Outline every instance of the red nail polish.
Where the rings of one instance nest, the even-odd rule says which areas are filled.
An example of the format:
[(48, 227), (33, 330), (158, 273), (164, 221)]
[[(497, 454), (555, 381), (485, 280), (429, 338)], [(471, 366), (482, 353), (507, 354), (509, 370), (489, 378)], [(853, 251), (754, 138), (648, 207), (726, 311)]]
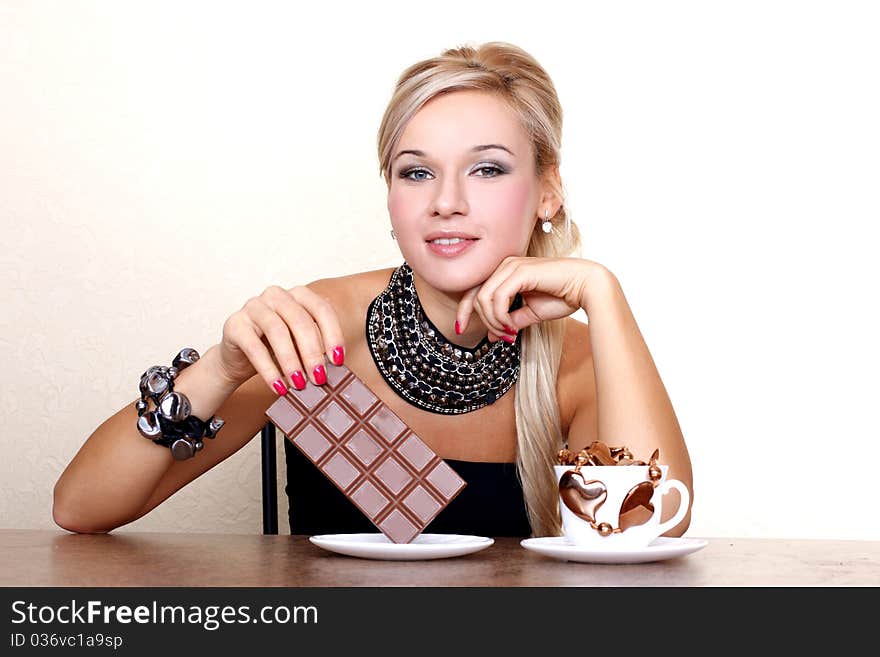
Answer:
[(458, 320), (456, 320), (455, 323), (455, 330), (456, 334), (461, 334), (460, 324)]
[(512, 344), (516, 342), (516, 339), (513, 337), (505, 335), (499, 337), (505, 341)]
[(517, 333), (517, 330), (510, 327), (505, 324), (506, 325), (503, 325), (504, 330), (508, 333), (514, 335)]
[(291, 376), (294, 386), (298, 390), (303, 390), (306, 386), (306, 381), (304, 376), (301, 371), (297, 370)]
[(332, 359), (334, 364), (338, 366), (343, 364), (344, 360), (344, 347), (340, 345), (334, 348), (332, 354)]
[(315, 381), (319, 385), (326, 383), (326, 374), (325, 369), (323, 365), (319, 365), (314, 368), (313, 373)]
[(278, 379), (273, 382), (273, 387), (279, 396), (285, 395), (287, 393), (287, 389), (284, 383), (279, 379)]

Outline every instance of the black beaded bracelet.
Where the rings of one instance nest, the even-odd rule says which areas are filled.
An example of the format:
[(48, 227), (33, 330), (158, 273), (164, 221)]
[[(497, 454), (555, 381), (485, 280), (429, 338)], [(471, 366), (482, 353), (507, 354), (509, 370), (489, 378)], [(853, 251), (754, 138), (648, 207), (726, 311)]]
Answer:
[[(194, 456), (196, 452), (203, 448), (202, 437), (214, 438), (225, 422), (221, 417), (213, 416), (206, 422), (192, 415), (190, 401), (183, 393), (174, 391), (174, 380), (183, 369), (196, 362), (200, 357), (197, 351), (191, 348), (184, 348), (174, 358), (170, 367), (156, 365), (151, 367), (142, 374), (140, 381), (140, 389), (141, 399), (135, 404), (138, 414), (137, 428), (141, 434), (155, 443), (170, 448), (173, 456), (176, 460), (185, 460)], [(155, 406), (154, 410), (149, 410), (148, 398), (152, 400)]]

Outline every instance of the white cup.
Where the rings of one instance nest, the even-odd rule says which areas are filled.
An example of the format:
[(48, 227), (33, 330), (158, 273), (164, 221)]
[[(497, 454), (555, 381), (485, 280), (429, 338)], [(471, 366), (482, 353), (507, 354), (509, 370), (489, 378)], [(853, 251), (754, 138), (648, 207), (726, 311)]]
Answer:
[[(564, 535), (575, 545), (599, 549), (634, 549), (646, 547), (656, 538), (676, 525), (684, 518), (689, 507), (690, 495), (688, 488), (679, 480), (667, 479), (668, 465), (660, 465), (662, 476), (654, 490), (650, 502), (654, 508), (653, 514), (642, 524), (627, 527), (622, 531), (603, 536), (585, 519), (575, 514), (568, 506), (560, 495), (559, 505)], [(640, 483), (649, 481), (648, 466), (628, 465), (600, 466), (587, 465), (580, 468), (580, 479), (576, 475), (572, 480), (584, 494), (569, 491), (568, 495), (577, 499), (579, 509), (590, 508), (596, 525), (607, 523), (613, 528), (618, 528), (621, 508), (627, 494)], [(676, 513), (667, 521), (661, 522), (663, 496), (673, 488), (679, 491), (680, 499)], [(575, 465), (555, 465), (557, 483), (565, 473), (575, 469)], [(591, 500), (589, 496), (601, 491), (603, 486), (605, 490), (603, 502), (597, 502), (601, 495)]]

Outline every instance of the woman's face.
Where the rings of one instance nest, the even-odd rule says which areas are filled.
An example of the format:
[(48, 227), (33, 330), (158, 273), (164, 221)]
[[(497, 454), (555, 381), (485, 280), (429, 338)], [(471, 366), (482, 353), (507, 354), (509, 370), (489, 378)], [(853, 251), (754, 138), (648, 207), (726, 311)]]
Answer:
[[(537, 222), (542, 190), (534, 168), (532, 144), (516, 117), (501, 100), (489, 93), (469, 90), (452, 92), (436, 97), (424, 105), (408, 123), (392, 156), (388, 207), (392, 226), (403, 257), (419, 275), (435, 288), (448, 292), (462, 292), (484, 282), (506, 256), (524, 255)], [(464, 252), (451, 258), (433, 253), (427, 239), (435, 231), (460, 231), (476, 238)]]

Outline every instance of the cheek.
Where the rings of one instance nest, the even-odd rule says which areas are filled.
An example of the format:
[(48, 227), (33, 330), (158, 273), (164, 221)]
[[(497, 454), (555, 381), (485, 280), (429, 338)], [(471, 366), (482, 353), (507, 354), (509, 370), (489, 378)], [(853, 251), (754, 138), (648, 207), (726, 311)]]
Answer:
[(532, 186), (526, 181), (512, 181), (510, 185), (505, 185), (502, 193), (493, 193), (490, 198), (493, 216), (506, 223), (517, 222), (523, 219), (529, 211), (533, 190)]
[(396, 229), (398, 234), (403, 236), (407, 231), (407, 226), (412, 216), (419, 214), (418, 209), (418, 205), (411, 194), (402, 193), (392, 188), (388, 193), (387, 202), (387, 206), (391, 222), (392, 228)]
[(487, 223), (492, 224), (486, 226), (495, 242), (503, 249), (508, 250), (513, 249), (518, 250), (525, 235), (530, 235), (533, 227), (532, 215), (533, 195), (533, 187), (526, 180), (505, 186), (502, 194), (497, 190), (485, 199)]

